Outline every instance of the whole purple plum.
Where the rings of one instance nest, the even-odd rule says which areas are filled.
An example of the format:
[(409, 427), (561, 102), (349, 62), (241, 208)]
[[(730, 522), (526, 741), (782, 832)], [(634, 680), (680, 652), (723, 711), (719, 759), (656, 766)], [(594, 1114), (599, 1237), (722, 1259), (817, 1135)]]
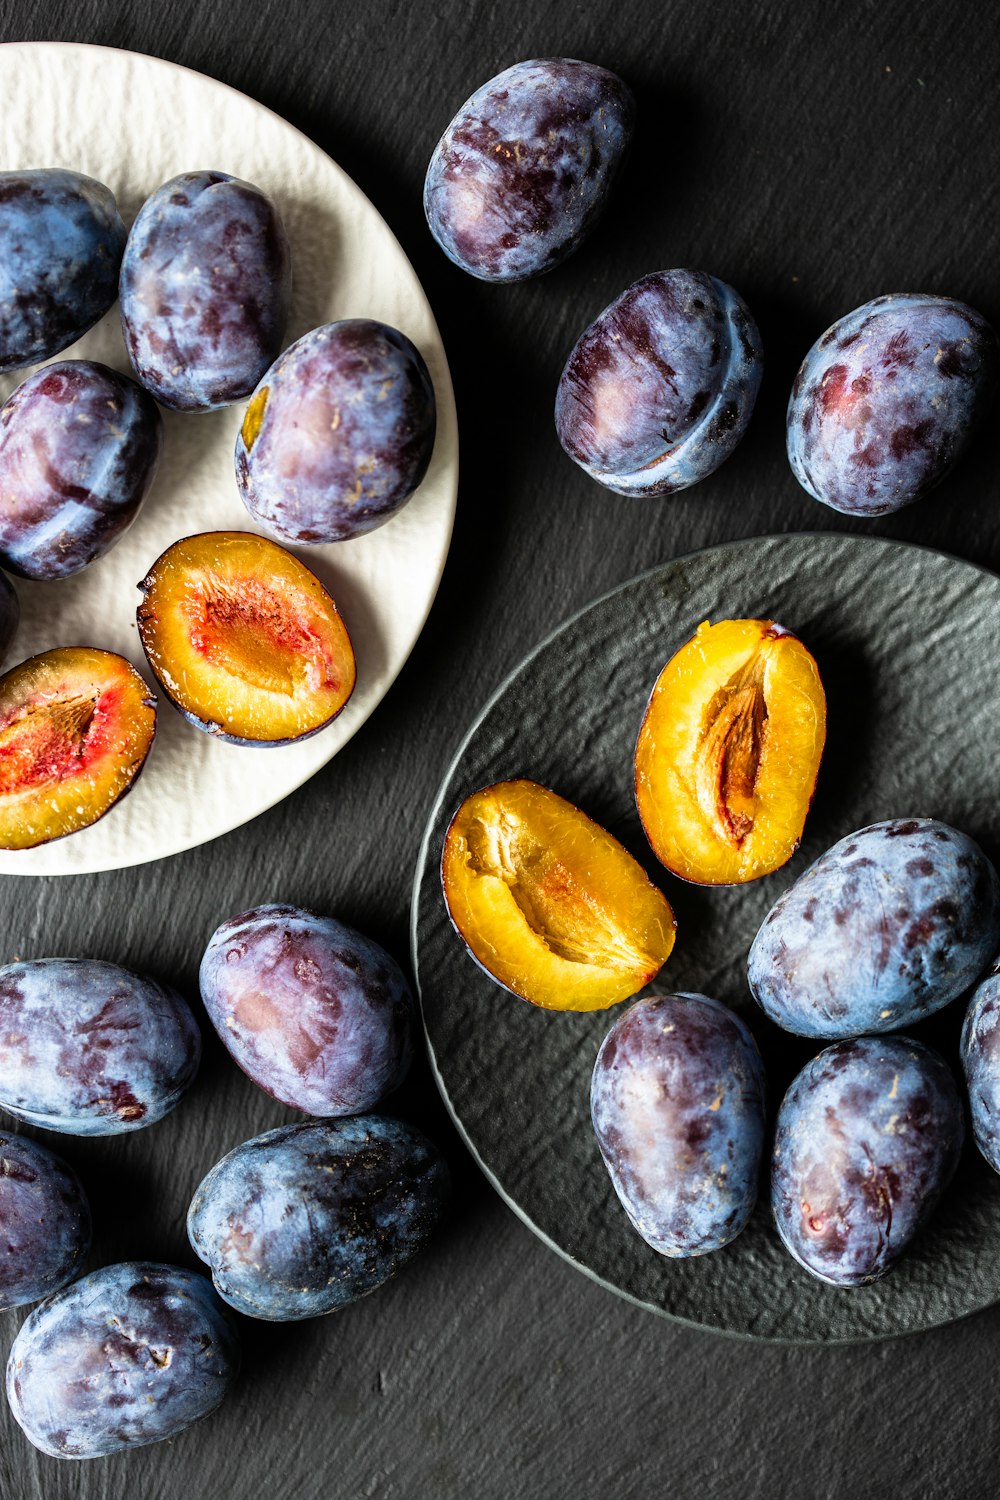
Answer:
[(792, 1256), (812, 1275), (837, 1287), (868, 1285), (886, 1273), (928, 1218), (956, 1169), (965, 1135), (962, 1105), (953, 1077), (941, 1056), (922, 1044), (903, 1037), (865, 1037), (832, 1045), (811, 1061), (794, 1080), (779, 1109), (773, 1153), (772, 1206), (779, 1234)]
[(370, 1115), (334, 1121), (313, 1121), (276, 1129), (237, 1146), (207, 1174), (192, 1200), (188, 1217), (188, 1236), (198, 1256), (210, 1266), (216, 1289), (228, 1303), (247, 1316), (274, 1321), (299, 1320), (332, 1312), (374, 1290), (411, 1260), (423, 1247), (439, 1221), (450, 1190), (448, 1169), (436, 1148), (417, 1129), (398, 1121)]
[(83, 335), (115, 302), (126, 231), (110, 189), (91, 178), (63, 168), (0, 172), (0, 370), (18, 369), (54, 355)]
[(113, 1134), (137, 1129), (158, 1121), (174, 1108), (197, 1074), (201, 1050), (200, 1033), (188, 1006), (174, 991), (150, 979), (101, 960), (54, 958), (11, 963), (0, 969), (0, 1107), (28, 1123), (53, 1131), (84, 1136)]
[(974, 992), (966, 1014), (961, 1037), (961, 1055), (968, 1091), (973, 1136), (981, 1153), (994, 1169), (1000, 1173), (1000, 958)]
[(240, 1346), (233, 1319), (203, 1276), (188, 1270), (143, 1261), (106, 1266), (46, 1300), (28, 1316), (14, 1341), (7, 1367), (7, 1397), (14, 1416), (30, 1441), (45, 1454), (62, 1459), (94, 1458), (171, 1438), (219, 1407), (235, 1380), (240, 1366)]
[(591, 1088), (592, 1121), (601, 1153), (628, 1217), (642, 1238), (660, 1254), (677, 1258), (701, 1255), (724, 1246), (743, 1231), (756, 1201), (765, 1125), (765, 1081), (762, 1063), (752, 1036), (740, 1018), (720, 1002), (701, 995), (679, 994), (642, 999), (628, 1008), (607, 1034), (596, 1059)]
[(370, 319), (351, 319), (316, 328), (289, 347), (267, 373), (250, 401), (237, 441), (235, 458), (237, 482), (245, 507), (256, 520), (280, 538), (301, 543), (327, 543), (361, 535), (385, 523), (405, 504), (423, 480), (433, 449), (436, 426), (435, 398), (427, 367), (415, 346), (400, 331)]
[(794, 383), (786, 421), (789, 463), (801, 485), (817, 500), (845, 514), (873, 517), (890, 513), (918, 499), (943, 478), (963, 452), (993, 400), (1000, 375), (1000, 351), (994, 330), (977, 311), (953, 299), (919, 294), (882, 295), (850, 313), (828, 329), (806, 356)]
[(88, 1202), (76, 1173), (64, 1160), (29, 1138), (2, 1133), (0, 1143), (0, 1310), (34, 1302), (60, 1289), (77, 1276), (91, 1244), (91, 1217)]
[(934, 1013), (974, 983), (1000, 945), (1000, 880), (978, 845), (964, 833), (931, 819), (906, 819), (874, 824), (842, 839), (817, 860), (772, 906), (749, 951), (748, 976), (753, 995), (771, 1019), (784, 1029), (807, 1037), (835, 1038), (893, 1031)]
[(700, 271), (672, 270), (646, 276), (623, 292), (583, 333), (571, 353), (559, 381), (555, 409), (556, 432), (567, 455), (603, 486), (626, 495), (647, 496), (669, 494), (700, 482), (730, 456), (746, 430), (762, 378), (762, 346), (756, 325), (745, 303), (730, 286)]
[(379, 945), (336, 920), (287, 905), (265, 905), (223, 922), (212, 936), (199, 968), (201, 993), (210, 1020), (235, 1061), (257, 1085), (287, 1105), (315, 1116), (350, 1115), (370, 1108), (400, 1083), (410, 1063), (413, 1002), (408, 984), (395, 962)]
[(475, 277), (492, 282), (516, 282), (552, 269), (578, 247), (602, 213), (631, 139), (635, 110), (631, 91), (615, 73), (586, 62), (560, 58), (528, 60), (510, 67), (477, 90), (454, 117), (432, 154), (424, 185), (424, 208), (431, 233), (448, 258)]
[(129, 235), (121, 268), (120, 297), (123, 336), (138, 380), (162, 404), (175, 410), (204, 411), (234, 403), (248, 396), (278, 354), (287, 323), (291, 288), (290, 251), (277, 207), (259, 188), (219, 171), (199, 171), (182, 174), (161, 186), (143, 205)]
[(76, 573), (109, 550), (131, 525), (154, 477), (160, 451), (162, 422), (156, 404), (136, 382), (101, 364), (85, 361), (64, 361), (44, 367), (19, 385), (0, 411), (0, 564), (33, 579), (58, 579)]

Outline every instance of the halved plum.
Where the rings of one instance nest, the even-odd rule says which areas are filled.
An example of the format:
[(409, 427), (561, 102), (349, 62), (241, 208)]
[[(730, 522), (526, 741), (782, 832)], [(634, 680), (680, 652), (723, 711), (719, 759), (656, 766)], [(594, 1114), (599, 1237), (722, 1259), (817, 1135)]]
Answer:
[(623, 846), (571, 802), (532, 781), (519, 779), (494, 784), (467, 796), (456, 813), (445, 836), (441, 879), (451, 920), (479, 965), (511, 992), (545, 1009), (582, 1011), (604, 1009), (630, 997), (657, 974), (673, 948), (676, 924), (670, 905)]
[(639, 815), (652, 848), (667, 870), (689, 881), (707, 885), (741, 884), (778, 870), (797, 849), (815, 785), (825, 740), (825, 695), (815, 661), (801, 641), (774, 621), (744, 619), (700, 624), (695, 635), (664, 667), (653, 689), (639, 733), (635, 756), (635, 793)]
[(277, 745), (308, 737), (328, 725), (345, 706), (355, 686), (356, 662), (348, 631), (330, 595), (312, 572), (286, 549), (259, 535), (240, 532), (212, 532), (181, 539), (161, 555), (140, 587), (145, 597), (137, 612), (138, 631), (151, 668), (170, 700), (197, 727), (232, 743), (261, 746)]
[(122, 656), (90, 647), (67, 647), (48, 651), (24, 661), (0, 678), (0, 849), (27, 849), (70, 834), (96, 822), (131, 788), (145, 761), (155, 733), (155, 700), (143, 678)]

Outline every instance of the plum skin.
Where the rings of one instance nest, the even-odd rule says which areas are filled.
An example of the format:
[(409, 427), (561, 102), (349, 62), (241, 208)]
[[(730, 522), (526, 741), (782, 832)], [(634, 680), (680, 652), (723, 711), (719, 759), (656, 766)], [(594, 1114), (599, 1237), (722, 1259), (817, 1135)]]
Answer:
[(731, 455), (747, 428), (762, 378), (763, 354), (759, 332), (747, 306), (734, 288), (700, 271), (674, 270), (650, 274), (629, 287), (588, 326), (569, 355), (558, 385), (555, 408), (556, 431), (565, 453), (604, 487), (625, 495), (650, 496), (669, 494), (699, 483)]
[(400, 969), (382, 947), (340, 922), (287, 904), (260, 906), (222, 923), (210, 940), (200, 966), (201, 994), (208, 1016), (231, 1056), (256, 1084), (281, 1102), (315, 1116), (334, 1116), (367, 1111), (403, 1080), (411, 1060), (412, 994)]
[(7, 1396), (14, 1416), (31, 1442), (44, 1453), (63, 1460), (92, 1458), (168, 1439), (217, 1409), (239, 1372), (240, 1348), (234, 1321), (204, 1276), (185, 1269), (148, 1262), (130, 1262), (102, 1268), (46, 1300), (29, 1315), (14, 1341), (7, 1367)]
[(291, 289), (290, 250), (277, 207), (258, 187), (219, 171), (183, 173), (159, 187), (143, 205), (129, 235), (121, 266), (120, 303), (123, 336), (137, 379), (161, 404), (175, 410), (206, 411), (237, 402), (250, 393), (279, 352), (288, 317)]
[(752, 1036), (740, 1018), (721, 1003), (701, 994), (654, 996), (634, 1003), (616, 1022), (602, 1044), (594, 1068), (591, 1089), (592, 1122), (604, 1162), (630, 1221), (645, 1241), (661, 1255), (679, 1258), (707, 1254), (732, 1241), (744, 1228), (755, 1205), (765, 1129), (765, 1083), (763, 1066)]
[(101, 960), (53, 958), (12, 963), (0, 968), (0, 1108), (32, 1125), (58, 1132), (83, 1136), (117, 1134), (151, 1125), (174, 1109), (198, 1072), (202, 1040), (192, 1013), (178, 994), (155, 981)]
[(188, 1215), (188, 1236), (197, 1255), (210, 1266), (216, 1290), (231, 1306), (250, 1317), (270, 1321), (296, 1321), (333, 1312), (378, 1288), (419, 1252), (438, 1223), (450, 1192), (449, 1172), (437, 1149), (417, 1130), (401, 1121), (369, 1115), (285, 1126), (242, 1143), (212, 1168), (195, 1193)]
[(34, 579), (57, 579), (78, 572), (109, 550), (131, 525), (152, 482), (160, 453), (163, 424), (153, 399), (134, 381), (103, 365), (88, 361), (64, 361), (42, 368), (17, 387), (0, 411), (0, 562), (13, 572)]
[(436, 431), (436, 404), (430, 376), (420, 352), (402, 332), (373, 319), (347, 319), (312, 330), (286, 349), (257, 387), (236, 442), (235, 467), (241, 498), (251, 516), (280, 539), (301, 543), (329, 543), (365, 534), (388, 522), (416, 492), (430, 463)]
[(966, 1013), (961, 1036), (960, 1053), (967, 1086), (973, 1136), (980, 1152), (993, 1169), (1000, 1172), (1000, 1029), (1000, 957), (973, 993)]
[(3, 1228), (0, 1250), (0, 1310), (32, 1303), (55, 1292), (76, 1277), (91, 1245), (91, 1217), (88, 1201), (76, 1172), (62, 1159), (29, 1137), (0, 1134), (0, 1224)]
[(827, 1039), (893, 1031), (930, 1015), (974, 983), (1000, 945), (1000, 883), (993, 867), (969, 836), (933, 819), (908, 819), (877, 823), (845, 837), (818, 859), (773, 905), (751, 945), (747, 969), (751, 992), (773, 1022), (798, 1035)]
[(787, 451), (795, 477), (812, 497), (844, 514), (874, 517), (890, 513), (916, 501), (937, 484), (960, 458), (993, 401), (1000, 378), (1000, 349), (995, 332), (977, 311), (953, 299), (919, 294), (892, 294), (868, 302), (834, 324), (809, 351), (795, 379), (787, 414)]
[(114, 304), (126, 232), (110, 189), (90, 177), (61, 168), (0, 173), (0, 370), (18, 369), (55, 355), (84, 334)]
[(498, 283), (514, 282), (544, 273), (568, 257), (589, 233), (605, 207), (631, 139), (636, 108), (629, 88), (613, 72), (586, 62), (559, 58), (526, 60), (507, 69), (478, 89), (455, 115), (434, 150), (426, 175), (423, 199), (426, 219), (435, 241), (454, 264), (481, 280)]
[(792, 1256), (816, 1278), (838, 1287), (860, 1287), (884, 1276), (929, 1217), (957, 1167), (964, 1138), (964, 1117), (959, 1093), (945, 1061), (929, 1047), (905, 1037), (861, 1037), (836, 1043), (815, 1057), (794, 1080), (781, 1105), (776, 1126), (772, 1172), (772, 1207), (779, 1235)]

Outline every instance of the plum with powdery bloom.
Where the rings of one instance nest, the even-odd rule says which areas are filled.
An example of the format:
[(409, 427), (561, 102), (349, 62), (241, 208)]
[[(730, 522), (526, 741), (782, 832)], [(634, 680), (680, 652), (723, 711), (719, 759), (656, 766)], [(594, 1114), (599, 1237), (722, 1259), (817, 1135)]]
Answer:
[(942, 479), (962, 455), (994, 399), (1000, 377), (1000, 349), (994, 330), (977, 311), (953, 299), (920, 294), (895, 294), (875, 298), (833, 324), (807, 354), (794, 383), (787, 416), (787, 452), (794, 475), (812, 497), (845, 514), (873, 517), (890, 513), (917, 500)]
[(188, 1235), (198, 1256), (210, 1266), (217, 1291), (230, 1305), (248, 1316), (271, 1321), (301, 1320), (335, 1311), (372, 1291), (403, 1268), (423, 1247), (440, 1220), (450, 1189), (448, 1170), (436, 1147), (411, 1125), (374, 1115), (331, 1121), (313, 1121), (277, 1129), (238, 1145), (209, 1172), (196, 1192), (188, 1214)]
[(259, 1087), (289, 1106), (321, 1117), (354, 1114), (370, 1108), (402, 1081), (410, 1063), (413, 1004), (410, 988), (396, 963), (380, 946), (339, 921), (287, 905), (266, 905), (223, 922), (211, 938), (200, 967), (201, 995), (211, 1022), (235, 1061)]
[(838, 1287), (859, 1287), (877, 1280), (888, 1271), (927, 1220), (956, 1169), (964, 1137), (963, 1109), (956, 1085), (944, 1060), (929, 1048), (906, 1037), (865, 1037), (840, 1042), (814, 1057), (793, 1082), (779, 1110), (773, 1154), (772, 1207), (779, 1234), (788, 1251), (812, 1276)]
[(571, 59), (536, 59), (515, 64), (485, 84), (468, 99), (450, 123), (432, 155), (424, 185), (424, 210), (432, 235), (450, 260), (477, 278), (493, 282), (512, 282), (541, 274), (567, 258), (585, 238), (604, 209), (631, 138), (635, 112), (632, 94), (620, 78), (602, 67)]
[(291, 291), (290, 251), (277, 207), (258, 187), (218, 171), (184, 173), (162, 185), (142, 206), (129, 235), (121, 268), (120, 297), (123, 336), (137, 379), (163, 405), (177, 410), (204, 411), (231, 404), (248, 396), (278, 354), (287, 322)]
[(585, 330), (571, 353), (559, 381), (555, 409), (556, 430), (565, 452), (599, 483), (621, 494), (643, 496), (666, 495), (700, 482), (730, 456), (745, 432), (762, 379), (762, 348), (758, 329), (745, 303), (730, 286), (700, 271), (674, 270), (648, 275), (628, 288)]
[(92, 178), (61, 168), (0, 173), (0, 371), (21, 368), (60, 352), (92, 327), (115, 302), (126, 231), (110, 189)]
[(973, 1135), (980, 1152), (994, 1169), (1000, 1173), (1000, 958), (973, 993), (966, 1015), (961, 1036), (960, 1051), (967, 1086)]
[(0, 1310), (31, 1303), (58, 1290), (78, 1275), (91, 1244), (91, 1214), (79, 1177), (68, 1164), (45, 1147), (27, 1137), (0, 1134)]

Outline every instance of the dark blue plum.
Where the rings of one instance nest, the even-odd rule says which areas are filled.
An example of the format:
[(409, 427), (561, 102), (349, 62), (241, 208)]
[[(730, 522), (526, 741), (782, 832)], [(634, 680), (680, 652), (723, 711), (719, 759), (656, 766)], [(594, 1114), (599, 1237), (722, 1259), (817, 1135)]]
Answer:
[(0, 563), (14, 572), (35, 579), (56, 579), (76, 573), (109, 550), (131, 525), (154, 477), (161, 446), (161, 419), (154, 400), (134, 381), (103, 365), (87, 361), (65, 361), (43, 367), (19, 386), (0, 410)]
[(235, 403), (251, 393), (280, 350), (288, 315), (291, 287), (290, 254), (285, 231), (274, 203), (257, 187), (216, 170), (184, 173), (161, 186), (144, 204), (130, 232), (121, 268), (120, 295), (123, 335), (138, 380), (163, 405), (176, 410), (203, 411)]
[(430, 377), (419, 351), (401, 332), (375, 320), (351, 319), (317, 328), (290, 346), (267, 373), (251, 400), (237, 441), (235, 459), (237, 481), (244, 504), (254, 519), (280, 538), (299, 543), (328, 543), (367, 533), (388, 521), (410, 498), (424, 477), (434, 446), (437, 409)]
[(409, 987), (397, 964), (379, 945), (338, 921), (288, 905), (266, 905), (223, 922), (211, 938), (200, 967), (200, 992), (211, 1022), (236, 1062), (258, 1086), (293, 1108), (315, 1116), (339, 1116), (368, 1110), (401, 1081), (410, 1063), (413, 1002)]
[(720, 1002), (701, 995), (679, 994), (642, 999), (628, 1008), (608, 1033), (597, 1056), (591, 1087), (592, 1120), (601, 1153), (628, 1217), (642, 1238), (658, 1253), (675, 1258), (701, 1255), (726, 1245), (742, 1232), (755, 1205), (765, 1126), (765, 1080), (761, 1060), (752, 1036), (740, 1018)]
[(1000, 945), (1000, 884), (993, 866), (969, 836), (931, 819), (906, 819), (875, 824), (843, 838), (816, 861), (775, 903), (754, 939), (748, 958), (748, 978), (753, 995), (772, 1020), (785, 1029), (803, 1036), (830, 1039), (897, 1030), (937, 1011), (976, 981)]
[(240, 1366), (240, 1348), (234, 1322), (205, 1277), (185, 1269), (145, 1261), (106, 1266), (52, 1296), (29, 1315), (14, 1341), (7, 1367), (7, 1397), (14, 1416), (31, 1442), (44, 1453), (62, 1459), (94, 1458), (171, 1438), (218, 1408), (234, 1382)]
[(621, 494), (643, 496), (664, 495), (692, 486), (714, 471), (734, 450), (747, 428), (762, 377), (762, 346), (756, 325), (745, 303), (730, 286), (700, 271), (672, 270), (646, 276), (623, 292), (583, 333), (569, 356), (558, 386), (555, 409), (556, 430), (565, 452), (600, 484)]
[(201, 1050), (200, 1033), (190, 1010), (178, 994), (158, 983), (102, 960), (56, 958), (12, 963), (0, 969), (0, 1108), (33, 1125), (72, 1135), (106, 1135), (134, 1130), (156, 1122), (174, 1108), (197, 1074)]
[(24, 367), (60, 352), (93, 326), (115, 301), (126, 232), (111, 191), (99, 182), (75, 172), (59, 169), (0, 172), (0, 371)]
[(918, 499), (945, 476), (964, 451), (994, 399), (1000, 374), (1000, 351), (994, 330), (977, 311), (952, 299), (919, 294), (897, 294), (876, 298), (835, 323), (809, 351), (796, 377), (787, 414), (787, 454), (796, 477), (812, 497), (845, 514), (874, 517), (890, 513)]
[(859, 1287), (883, 1277), (924, 1224), (956, 1170), (964, 1138), (963, 1110), (957, 1087), (944, 1060), (929, 1048), (905, 1037), (867, 1037), (838, 1043), (819, 1054), (799, 1073), (782, 1102), (777, 1121), (772, 1168), (772, 1206), (779, 1234), (793, 1257), (815, 1277), (838, 1287)]
[(0, 1310), (34, 1302), (60, 1289), (79, 1274), (91, 1243), (91, 1218), (88, 1202), (76, 1173), (62, 1159), (29, 1138), (0, 1133)]
[(1000, 958), (973, 994), (965, 1018), (961, 1039), (961, 1056), (967, 1084), (973, 1135), (979, 1150), (994, 1169), (1000, 1173)]
[(238, 1311), (259, 1319), (277, 1321), (300, 1320), (332, 1312), (373, 1291), (410, 1261), (424, 1246), (441, 1217), (449, 1192), (448, 1169), (436, 1148), (412, 1126), (370, 1115), (334, 1121), (313, 1121), (274, 1130), (237, 1146), (208, 1173), (192, 1200), (188, 1217), (188, 1235), (197, 1254), (210, 1266), (217, 1291)]
[(481, 87), (459, 110), (435, 149), (425, 178), (424, 208), (430, 230), (442, 250), (457, 265), (477, 278), (492, 282), (516, 282), (552, 269), (578, 247), (602, 213), (631, 139), (635, 112), (632, 94), (620, 78), (600, 66), (569, 59), (538, 59), (515, 64)]

